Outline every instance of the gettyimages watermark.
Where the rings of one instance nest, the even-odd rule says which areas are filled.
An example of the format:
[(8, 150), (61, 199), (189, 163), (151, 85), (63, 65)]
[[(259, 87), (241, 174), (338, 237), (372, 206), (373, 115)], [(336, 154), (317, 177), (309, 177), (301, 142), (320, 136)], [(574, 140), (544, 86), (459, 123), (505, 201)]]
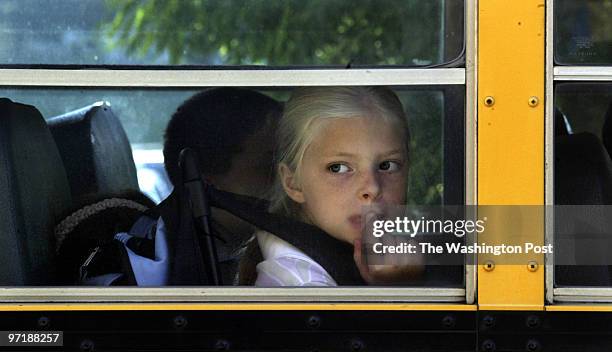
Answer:
[[(362, 234), (362, 253), (370, 265), (404, 265), (414, 263), (429, 265), (470, 265), (491, 259), (498, 265), (523, 265), (532, 260), (537, 260), (543, 255), (551, 256), (557, 265), (612, 265), (612, 206), (513, 206), (407, 206), (382, 209), (374, 207), (366, 207), (363, 212), (364, 230)], [(548, 228), (549, 236), (545, 235)]]

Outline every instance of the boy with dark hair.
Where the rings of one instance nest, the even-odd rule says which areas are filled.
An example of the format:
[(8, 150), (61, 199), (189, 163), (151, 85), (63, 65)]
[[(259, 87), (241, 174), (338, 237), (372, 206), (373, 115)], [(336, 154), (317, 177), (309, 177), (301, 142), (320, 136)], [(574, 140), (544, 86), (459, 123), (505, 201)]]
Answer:
[[(227, 87), (223, 88), (208, 89), (193, 96), (184, 102), (171, 117), (165, 132), (164, 149), (165, 167), (172, 183), (176, 185), (180, 177), (178, 162), (180, 151), (187, 147), (192, 148), (198, 154), (201, 173), (212, 177), (230, 173), (234, 162), (233, 158), (245, 152), (260, 155), (265, 164), (260, 166), (272, 166), (271, 154), (274, 147), (272, 138), (274, 134), (273, 127), (281, 112), (281, 104), (270, 97), (257, 92), (245, 89)], [(265, 150), (249, 150), (249, 142), (264, 142)], [(247, 172), (254, 171), (258, 172), (263, 170), (243, 170)], [(261, 154), (265, 151), (270, 154)]]
[[(282, 105), (270, 97), (251, 90), (236, 88), (213, 88), (199, 93), (184, 102), (173, 115), (166, 129), (164, 147), (165, 167), (172, 183), (177, 187), (181, 182), (181, 171), (179, 165), (179, 154), (185, 148), (192, 148), (197, 154), (199, 167), (202, 178), (220, 190), (251, 196), (262, 197), (273, 181), (273, 158), (275, 125), (282, 112)], [(216, 242), (222, 278), (225, 285), (234, 283), (239, 259), (240, 252), (254, 231), (252, 226), (225, 211), (213, 208), (211, 220), (212, 231), (224, 240)], [(180, 230), (178, 210), (180, 206), (175, 192), (159, 205), (159, 209), (168, 232), (175, 234)], [(187, 265), (177, 257), (174, 264), (177, 268), (172, 275), (186, 275), (179, 267)], [(189, 278), (182, 279), (178, 278), (175, 284), (189, 284)]]
[[(281, 114), (282, 105), (270, 97), (254, 91), (236, 88), (217, 88), (203, 91), (186, 100), (173, 115), (166, 129), (164, 147), (165, 167), (175, 190), (157, 207), (145, 196), (139, 193), (129, 193), (89, 199), (57, 225), (55, 231), (63, 281), (67, 284), (90, 285), (138, 285), (142, 286), (199, 285), (206, 283), (204, 263), (198, 239), (189, 220), (191, 213), (185, 210), (189, 200), (183, 198), (179, 155), (184, 148), (190, 148), (195, 152), (200, 173), (205, 181), (220, 190), (262, 198), (272, 182), (275, 126)], [(252, 226), (227, 212), (212, 207), (211, 225), (213, 234), (221, 241), (215, 241), (222, 284), (229, 285), (236, 283), (239, 259), (254, 231)]]

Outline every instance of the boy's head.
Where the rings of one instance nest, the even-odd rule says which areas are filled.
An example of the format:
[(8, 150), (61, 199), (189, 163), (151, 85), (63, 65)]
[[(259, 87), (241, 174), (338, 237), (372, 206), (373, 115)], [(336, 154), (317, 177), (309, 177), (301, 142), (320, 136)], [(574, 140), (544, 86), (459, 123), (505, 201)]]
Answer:
[[(178, 164), (181, 150), (188, 147), (197, 152), (200, 175), (219, 189), (239, 194), (262, 197), (266, 194), (273, 181), (273, 157), (275, 128), (282, 111), (282, 105), (272, 98), (251, 90), (236, 88), (214, 88), (198, 93), (183, 103), (172, 116), (165, 133), (164, 151), (165, 167), (172, 183), (177, 186), (181, 181), (181, 170)], [(221, 227), (219, 231), (227, 232), (235, 236), (229, 241), (244, 240), (244, 236), (250, 235), (252, 227), (239, 219), (222, 210), (213, 209), (213, 222)]]
[(176, 185), (181, 180), (181, 171), (178, 163), (181, 150), (188, 147), (193, 149), (197, 154), (201, 174), (219, 188), (238, 193), (245, 187), (244, 182), (257, 182), (260, 189), (271, 174), (274, 127), (282, 109), (281, 104), (268, 96), (246, 89), (228, 87), (208, 89), (193, 96), (180, 105), (168, 124), (164, 138), (164, 149), (165, 167), (172, 183)]

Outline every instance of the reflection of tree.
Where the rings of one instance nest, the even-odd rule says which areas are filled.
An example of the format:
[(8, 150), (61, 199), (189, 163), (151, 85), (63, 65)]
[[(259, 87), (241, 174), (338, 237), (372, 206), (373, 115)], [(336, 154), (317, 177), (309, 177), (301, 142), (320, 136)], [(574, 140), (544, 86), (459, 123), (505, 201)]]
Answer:
[(168, 53), (173, 64), (263, 64), (267, 65), (316, 64), (403, 64), (407, 65), (437, 63), (439, 53), (441, 1), (429, 0), (355, 0), (351, 1), (333, 0), (161, 0), (107, 0), (107, 6), (116, 14), (108, 29), (109, 36), (117, 39), (117, 44), (127, 49), (129, 53), (137, 53), (143, 55), (152, 51), (158, 54)]
[(592, 18), (591, 26), (594, 41), (611, 41), (612, 25), (612, 0), (600, 0), (596, 2), (590, 1), (587, 2)]
[[(612, 61), (612, 0), (585, 0), (581, 1), (569, 0), (558, 0), (555, 4), (555, 57), (560, 64), (605, 64), (609, 65)], [(588, 131), (600, 137), (605, 115), (612, 98), (612, 90), (610, 86), (598, 84), (579, 85), (565, 83), (556, 85), (555, 104), (567, 117), (575, 133)]]
[(610, 63), (612, 59), (612, 0), (585, 0), (581, 1), (571, 0), (558, 0), (555, 4), (555, 48), (557, 61), (562, 64), (581, 63)]
[[(248, 0), (152, 0), (148, 1), (130, 0), (106, 0), (110, 10), (116, 14), (112, 22), (106, 28), (115, 45), (126, 49), (129, 54), (150, 55), (154, 52), (158, 55), (167, 54), (172, 64), (287, 65), (403, 64), (407, 65), (439, 63), (441, 54), (440, 38), (442, 10), (440, 0)], [(403, 91), (400, 95), (409, 115), (413, 139), (409, 200), (410, 204), (440, 204), (442, 191), (442, 96), (438, 92)], [(286, 99), (286, 93), (274, 97)]]
[(435, 205), (441, 204), (443, 191), (442, 170), (443, 157), (442, 152), (442, 146), (443, 104), (442, 93), (434, 91), (407, 91), (400, 95), (403, 104), (408, 116), (411, 134), (410, 173), (408, 197), (408, 204)]

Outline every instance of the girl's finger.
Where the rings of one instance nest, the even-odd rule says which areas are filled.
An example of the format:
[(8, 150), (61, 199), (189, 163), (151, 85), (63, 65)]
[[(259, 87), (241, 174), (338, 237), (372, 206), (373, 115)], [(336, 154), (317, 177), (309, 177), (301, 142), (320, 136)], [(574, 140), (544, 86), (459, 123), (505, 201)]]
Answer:
[(355, 239), (354, 242), (354, 252), (353, 257), (361, 276), (366, 283), (372, 283), (372, 278), (367, 264), (363, 262), (362, 251), (362, 244), (361, 239)]

